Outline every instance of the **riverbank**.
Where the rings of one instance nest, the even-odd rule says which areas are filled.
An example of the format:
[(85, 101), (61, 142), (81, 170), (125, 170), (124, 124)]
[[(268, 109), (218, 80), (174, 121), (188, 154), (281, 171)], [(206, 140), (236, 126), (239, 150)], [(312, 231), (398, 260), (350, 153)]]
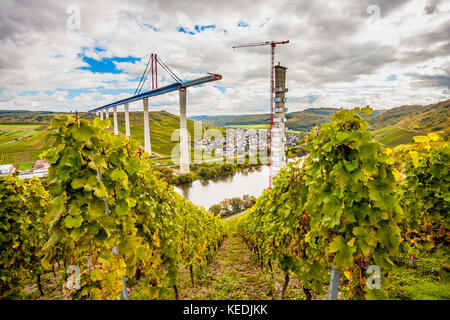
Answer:
[(243, 195), (248, 195), (256, 198), (260, 196), (265, 189), (269, 186), (269, 169), (267, 165), (248, 170), (241, 170), (232, 174), (222, 176), (210, 179), (205, 179), (194, 181), (180, 185), (174, 186), (174, 190), (198, 206), (202, 206), (208, 210), (212, 206), (220, 203), (225, 199), (242, 198)]
[(199, 180), (204, 181), (232, 175), (238, 172), (248, 172), (255, 169), (260, 168), (263, 164), (210, 164), (205, 163), (201, 164), (195, 164), (191, 165), (191, 172), (183, 174), (179, 174), (176, 170), (165, 166), (154, 169), (160, 173), (161, 178), (170, 184), (176, 186), (181, 186), (188, 183)]

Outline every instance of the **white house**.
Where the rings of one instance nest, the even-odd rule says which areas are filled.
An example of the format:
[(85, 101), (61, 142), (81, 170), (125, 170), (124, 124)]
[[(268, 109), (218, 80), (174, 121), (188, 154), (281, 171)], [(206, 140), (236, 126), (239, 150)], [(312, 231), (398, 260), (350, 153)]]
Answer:
[(5, 176), (10, 174), (14, 172), (15, 170), (14, 166), (11, 164), (8, 164), (4, 165), (0, 165), (0, 174), (1, 176)]

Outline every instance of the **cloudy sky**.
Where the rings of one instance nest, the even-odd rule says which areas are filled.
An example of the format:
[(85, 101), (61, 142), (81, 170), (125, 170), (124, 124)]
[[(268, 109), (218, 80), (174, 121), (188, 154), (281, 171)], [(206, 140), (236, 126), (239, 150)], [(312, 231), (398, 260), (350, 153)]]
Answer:
[[(289, 44), (277, 46), (275, 61), (287, 67), (288, 104), (289, 112), (314, 107), (349, 107), (369, 105), (381, 109), (407, 104), (428, 104), (450, 98), (450, 1), (430, 0), (281, 0), (277, 1), (259, 0), (206, 0), (184, 1), (177, 0), (125, 1), (64, 1), (2, 0), (0, 15), (0, 109), (15, 109), (65, 111), (84, 111), (133, 95), (151, 52), (157, 53), (182, 80), (197, 78), (208, 72), (223, 74), (223, 80), (188, 89), (188, 116), (199, 115), (240, 114), (269, 112), (270, 46), (231, 50), (232, 46), (251, 42), (291, 40)], [(151, 110), (164, 110), (178, 114), (178, 94), (175, 92), (150, 99)], [(159, 86), (174, 82), (160, 71)], [(130, 105), (132, 110), (141, 110), (142, 101)], [(147, 82), (143, 90), (150, 88)]]

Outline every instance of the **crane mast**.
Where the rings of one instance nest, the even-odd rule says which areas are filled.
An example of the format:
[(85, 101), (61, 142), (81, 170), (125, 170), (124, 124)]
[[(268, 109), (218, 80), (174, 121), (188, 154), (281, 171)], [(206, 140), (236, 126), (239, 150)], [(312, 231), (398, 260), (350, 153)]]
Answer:
[(271, 41), (250, 43), (241, 45), (233, 46), (232, 50), (240, 48), (260, 46), (269, 45), (271, 46), (271, 54), (270, 77), (270, 127), (269, 138), (270, 144), (269, 165), (269, 171), (270, 169), (269, 178), (269, 189), (273, 188), (272, 187), (272, 134), (273, 126), (274, 104), (274, 61), (275, 49), (276, 45), (281, 44), (288, 44), (289, 40), (284, 41)]

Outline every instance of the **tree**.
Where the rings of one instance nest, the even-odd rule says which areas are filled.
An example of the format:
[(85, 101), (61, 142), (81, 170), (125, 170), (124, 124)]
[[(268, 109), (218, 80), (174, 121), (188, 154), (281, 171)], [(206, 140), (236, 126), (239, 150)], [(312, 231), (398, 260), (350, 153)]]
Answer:
[(230, 203), (232, 208), (232, 212), (235, 213), (241, 211), (243, 208), (243, 203), (242, 199), (238, 197), (235, 197), (231, 199)]
[(220, 204), (216, 204), (212, 206), (209, 209), (209, 210), (212, 214), (216, 216), (220, 214), (222, 208)]

